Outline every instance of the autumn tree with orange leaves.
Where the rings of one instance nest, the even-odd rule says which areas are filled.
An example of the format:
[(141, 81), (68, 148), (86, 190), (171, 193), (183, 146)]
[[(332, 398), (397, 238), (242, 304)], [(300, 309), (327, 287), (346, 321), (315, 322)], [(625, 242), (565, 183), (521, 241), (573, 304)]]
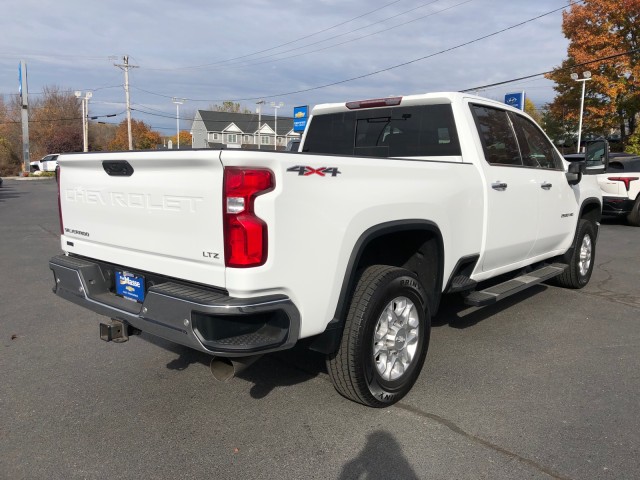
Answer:
[[(133, 150), (143, 150), (156, 149), (162, 142), (160, 134), (152, 129), (145, 122), (132, 119), (131, 122)], [(109, 151), (121, 151), (128, 150), (128, 132), (127, 121), (123, 120), (118, 126), (115, 133), (115, 137), (108, 145)]]
[(640, 0), (585, 0), (580, 3), (573, 3), (563, 15), (562, 31), (570, 41), (566, 60), (547, 77), (556, 82), (556, 96), (549, 106), (549, 114), (569, 132), (577, 132), (582, 84), (570, 78), (571, 73), (577, 73), (581, 78), (584, 71), (590, 71), (593, 77), (586, 82), (585, 109), (583, 119), (583, 134), (609, 135), (613, 129), (619, 131), (623, 142), (636, 130), (640, 105)]
[[(192, 143), (192, 138), (190, 132), (182, 129), (179, 133), (180, 143), (181, 148), (191, 147)], [(177, 148), (177, 137), (178, 136), (174, 135), (170, 137), (173, 145), (173, 148)]]

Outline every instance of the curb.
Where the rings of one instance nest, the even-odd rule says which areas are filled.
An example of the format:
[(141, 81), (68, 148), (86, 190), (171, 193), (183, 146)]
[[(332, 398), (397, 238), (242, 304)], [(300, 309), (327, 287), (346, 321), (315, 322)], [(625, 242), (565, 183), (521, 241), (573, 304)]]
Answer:
[(51, 180), (55, 180), (55, 177), (37, 177), (35, 176), (31, 177), (27, 177), (13, 176), (11, 177), (2, 177), (4, 181), (12, 180), (21, 181), (38, 181)]

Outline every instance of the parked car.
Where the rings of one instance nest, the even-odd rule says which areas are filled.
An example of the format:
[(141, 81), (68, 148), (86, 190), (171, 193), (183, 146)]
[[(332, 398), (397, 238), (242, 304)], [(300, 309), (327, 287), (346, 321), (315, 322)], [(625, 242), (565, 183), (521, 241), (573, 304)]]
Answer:
[[(633, 226), (640, 226), (640, 156), (621, 152), (612, 152), (609, 156), (609, 161), (605, 172), (595, 171), (603, 197), (603, 206), (602, 215), (606, 217), (626, 217), (627, 222)], [(596, 146), (592, 148), (587, 147), (587, 153), (578, 153), (565, 155), (565, 159), (571, 162), (586, 160), (586, 171), (587, 175), (592, 164), (596, 169), (599, 163), (600, 150), (596, 151)]]
[(54, 172), (58, 164), (57, 159), (60, 154), (49, 154), (37, 161), (30, 162), (31, 171), (34, 172), (38, 171), (43, 172)]
[(300, 144), (300, 140), (298, 139), (293, 139), (288, 142), (286, 146), (285, 151), (292, 151), (297, 152), (299, 148)]
[(633, 226), (640, 226), (640, 156), (614, 153), (611, 158), (606, 174), (598, 175), (598, 182), (603, 194), (603, 216), (618, 217), (626, 217), (627, 222)]

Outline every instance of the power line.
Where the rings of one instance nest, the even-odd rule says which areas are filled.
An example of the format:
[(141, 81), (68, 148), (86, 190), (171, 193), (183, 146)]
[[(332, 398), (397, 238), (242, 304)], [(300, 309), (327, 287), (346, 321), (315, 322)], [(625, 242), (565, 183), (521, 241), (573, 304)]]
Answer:
[[(267, 98), (275, 98), (309, 92), (347, 83), (376, 75), (418, 62), (427, 59), (432, 58), (495, 36), (501, 34), (537, 20), (544, 17), (565, 9), (566, 5), (552, 10), (502, 29), (494, 32), (454, 46), (440, 51), (382, 69), (372, 72), (318, 86), (282, 93), (269, 95), (265, 95), (229, 100), (234, 102), (249, 101), (257, 100)], [(133, 87), (146, 93), (166, 98), (173, 98), (170, 96), (149, 91), (138, 87)], [(225, 101), (218, 99), (197, 99), (187, 98), (187, 100), (198, 102), (214, 102)], [(585, 0), (578, 0), (580, 1), (569, 4), (569, 6), (577, 3), (581, 3)]]
[[(118, 85), (107, 86), (92, 88), (79, 88), (76, 90), (84, 90), (94, 92), (106, 89), (116, 88), (123, 87), (123, 83)], [(52, 92), (44, 92), (46, 91), (38, 92), (32, 92), (28, 92), (29, 96), (34, 95), (44, 95)], [(72, 89), (68, 89), (64, 90), (60, 90), (56, 93), (72, 93), (76, 91)], [(1, 95), (14, 96), (20, 96), (20, 93), (10, 93), (6, 94)]]
[[(82, 120), (82, 116), (77, 117), (62, 118), (42, 119), (28, 119), (29, 123), (40, 123), (63, 122), (70, 122), (78, 120), (78, 121)], [(89, 117), (90, 119), (94, 119), (106, 117), (112, 117), (121, 115), (125, 113), (125, 111), (114, 114), (110, 114), (98, 115)], [(0, 124), (20, 124), (22, 121), (16, 121), (9, 120), (0, 122)]]
[[(240, 67), (255, 66), (271, 63), (316, 53), (357, 41), (377, 35), (424, 19), (444, 12), (471, 2), (476, 0), (466, 0), (459, 3), (405, 22), (355, 38), (332, 44), (321, 48), (270, 60), (251, 62), (253, 63), (234, 63), (225, 65), (226, 68), (240, 66)], [(369, 27), (412, 11), (437, 2), (438, 0), (433, 1), (402, 13), (360, 28), (332, 37), (328, 39), (316, 42), (300, 47), (294, 48), (255, 59), (253, 60), (259, 60), (274, 57), (286, 53), (298, 50), (344, 36)]]
[(148, 70), (170, 70), (191, 69), (200, 68), (219, 65), (219, 64), (237, 60), (253, 56), (275, 50), (312, 37), (339, 27), (384, 9), (404, 0), (395, 0), (380, 7), (342, 22), (296, 39), (265, 49), (251, 53), (211, 63), (198, 65), (160, 69), (145, 69)]
[(514, 79), (481, 86), (459, 91), (463, 93), (489, 88), (519, 81), (533, 78), (560, 71), (572, 70), (578, 67), (600, 62), (640, 52), (640, 48), (636, 48), (622, 53), (615, 54), (589, 61), (571, 65), (572, 66), (563, 67), (552, 70), (525, 76)]

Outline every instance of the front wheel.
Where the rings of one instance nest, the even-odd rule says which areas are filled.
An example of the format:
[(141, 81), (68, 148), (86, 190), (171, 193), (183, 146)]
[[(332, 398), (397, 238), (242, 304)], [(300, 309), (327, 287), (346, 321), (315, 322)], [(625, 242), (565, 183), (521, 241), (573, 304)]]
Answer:
[(568, 268), (560, 275), (555, 278), (555, 283), (562, 287), (576, 289), (580, 289), (587, 285), (592, 274), (595, 259), (596, 237), (596, 231), (594, 223), (584, 219), (580, 219), (578, 223), (578, 227)]
[(330, 377), (337, 391), (346, 398), (371, 407), (385, 407), (397, 402), (408, 393), (417, 379), (424, 363), (429, 341), (430, 321), (425, 292), (416, 276), (407, 270), (383, 265), (377, 265), (366, 268), (360, 277), (351, 301), (340, 346), (337, 351), (327, 357), (327, 366)]

